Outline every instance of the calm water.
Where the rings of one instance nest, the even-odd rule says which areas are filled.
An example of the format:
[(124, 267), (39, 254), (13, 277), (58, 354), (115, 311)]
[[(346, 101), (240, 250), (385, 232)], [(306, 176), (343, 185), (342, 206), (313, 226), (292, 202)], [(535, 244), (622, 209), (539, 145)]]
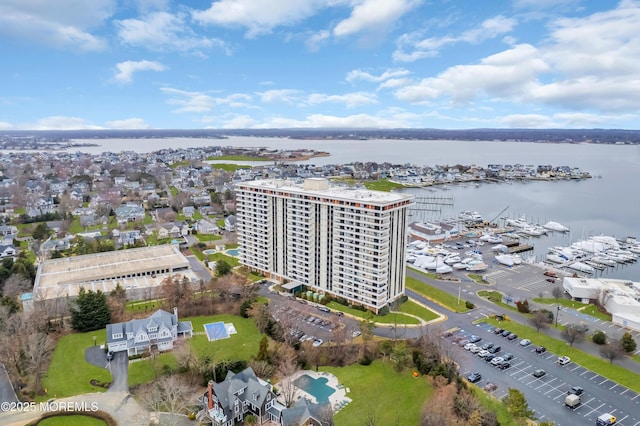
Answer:
[[(264, 147), (289, 150), (303, 148), (329, 152), (331, 156), (312, 159), (301, 163), (321, 165), (357, 162), (388, 162), (396, 164), (435, 165), (475, 164), (482, 166), (501, 164), (565, 165), (579, 167), (597, 177), (583, 181), (517, 183), (509, 184), (453, 185), (445, 188), (409, 190), (419, 196), (453, 197), (453, 207), (444, 206), (437, 212), (422, 212), (420, 220), (454, 217), (462, 210), (476, 210), (487, 219), (503, 216), (515, 217), (524, 214), (533, 222), (542, 224), (550, 220), (556, 221), (570, 228), (572, 233), (532, 239), (538, 255), (544, 254), (549, 246), (566, 245), (591, 235), (610, 235), (620, 238), (630, 236), (640, 237), (640, 192), (637, 187), (640, 180), (640, 146), (623, 145), (569, 144), (554, 144), (511, 142), (378, 140), (355, 141), (295, 140), (278, 138), (232, 137), (224, 140), (183, 138), (134, 140), (128, 139), (92, 140), (86, 142), (104, 144), (99, 147), (82, 147), (81, 151), (92, 153), (126, 151), (147, 152), (167, 148), (182, 148), (214, 145), (242, 147)], [(607, 272), (607, 276), (640, 281), (640, 262)]]

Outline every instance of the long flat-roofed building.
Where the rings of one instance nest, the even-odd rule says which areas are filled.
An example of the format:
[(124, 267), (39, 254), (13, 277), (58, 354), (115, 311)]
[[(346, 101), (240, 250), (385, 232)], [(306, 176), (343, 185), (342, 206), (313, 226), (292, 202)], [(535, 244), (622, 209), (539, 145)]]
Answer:
[(38, 267), (33, 293), (35, 298), (46, 299), (73, 297), (77, 295), (80, 287), (95, 291), (100, 290), (105, 293), (110, 292), (119, 284), (129, 292), (136, 290), (152, 289), (159, 286), (164, 278), (173, 275), (185, 276), (190, 279), (197, 279), (190, 268), (188, 259), (180, 252), (178, 245), (171, 244), (114, 251), (65, 258), (45, 260)]
[(241, 263), (292, 287), (303, 285), (322, 293), (344, 298), (351, 303), (364, 306), (377, 312), (386, 305), (404, 294), (408, 212), (413, 196), (405, 194), (375, 191), (330, 184), (325, 178), (310, 178), (303, 181), (265, 180), (242, 182), (235, 185), (237, 208), (237, 231)]

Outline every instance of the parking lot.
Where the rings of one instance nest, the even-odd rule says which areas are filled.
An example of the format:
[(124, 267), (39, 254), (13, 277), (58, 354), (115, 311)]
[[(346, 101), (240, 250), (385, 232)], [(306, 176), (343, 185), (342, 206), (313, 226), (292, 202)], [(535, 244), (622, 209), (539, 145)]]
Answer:
[[(562, 354), (556, 354), (545, 351), (540, 353), (536, 352), (537, 345), (533, 342), (527, 346), (519, 345), (520, 339), (509, 340), (505, 337), (494, 333), (495, 327), (486, 323), (480, 323), (465, 330), (457, 330), (445, 338), (451, 342), (453, 355), (460, 365), (460, 372), (465, 378), (476, 372), (482, 377), (474, 383), (484, 389), (489, 383), (497, 387), (490, 392), (497, 398), (501, 399), (508, 394), (508, 388), (517, 388), (524, 393), (531, 408), (539, 421), (552, 420), (557, 425), (593, 424), (599, 415), (608, 412), (617, 417), (619, 425), (640, 425), (640, 396), (635, 392), (572, 362), (561, 366), (557, 361)], [(501, 347), (500, 351), (492, 355), (499, 356), (509, 352), (515, 356), (509, 361), (510, 366), (502, 370), (477, 356), (479, 351), (474, 354), (459, 345), (473, 335), (481, 338), (475, 345), (481, 345), (490, 342)], [(582, 403), (574, 408), (564, 406), (564, 400), (571, 386), (580, 386), (585, 390), (581, 397)], [(543, 370), (545, 374), (540, 377), (534, 377), (535, 370)]]

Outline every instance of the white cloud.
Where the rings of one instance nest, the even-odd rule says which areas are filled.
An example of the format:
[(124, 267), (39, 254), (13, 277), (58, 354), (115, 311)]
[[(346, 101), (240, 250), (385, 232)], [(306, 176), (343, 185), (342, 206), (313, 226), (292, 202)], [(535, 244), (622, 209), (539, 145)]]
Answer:
[(302, 120), (298, 120), (280, 117), (273, 118), (252, 127), (257, 128), (354, 128), (399, 128), (408, 127), (407, 123), (403, 120), (385, 116), (377, 116), (366, 114), (359, 114), (341, 117), (321, 114), (312, 114)]
[(337, 103), (344, 104), (350, 108), (362, 105), (366, 105), (378, 103), (378, 101), (375, 94), (364, 92), (355, 92), (342, 95), (330, 95), (314, 93), (308, 96), (306, 100), (306, 104), (311, 105), (315, 105), (327, 103)]
[(100, 26), (113, 14), (116, 8), (116, 0), (58, 0), (52, 2), (33, 0), (3, 0), (0, 4), (0, 33), (13, 38), (19, 38), (37, 44), (88, 51), (103, 50), (107, 44), (105, 40), (92, 34), (91, 30)]
[(503, 117), (500, 119), (500, 123), (505, 126), (512, 128), (555, 128), (559, 127), (558, 123), (554, 122), (550, 117), (539, 114), (512, 114)]
[(489, 97), (512, 98), (517, 99), (527, 94), (527, 86), (534, 86), (537, 81), (537, 75), (549, 71), (549, 66), (539, 56), (538, 50), (533, 46), (526, 44), (521, 44), (497, 54), (484, 58), (479, 65), (460, 65), (449, 68), (436, 77), (424, 79), (416, 84), (406, 86), (395, 92), (397, 98), (405, 101), (418, 103), (433, 100), (439, 98), (451, 98), (455, 103), (468, 102), (478, 96), (485, 95)]
[(346, 79), (348, 82), (352, 83), (358, 80), (377, 83), (385, 81), (389, 79), (406, 76), (410, 74), (411, 72), (405, 69), (389, 69), (385, 71), (379, 75), (374, 75), (363, 70), (357, 69), (358, 70), (353, 70), (348, 73)]
[(151, 50), (160, 51), (168, 50), (184, 52), (199, 53), (203, 50), (214, 48), (220, 48), (230, 53), (222, 40), (198, 36), (190, 27), (186, 20), (187, 16), (182, 13), (174, 14), (160, 11), (145, 15), (143, 19), (128, 19), (115, 21), (118, 36), (122, 43), (133, 46), (146, 48)]
[(27, 125), (23, 128), (33, 130), (79, 130), (84, 129), (93, 130), (104, 129), (103, 127), (87, 122), (85, 119), (77, 117), (61, 116), (52, 116), (39, 119), (35, 125)]
[(326, 30), (322, 30), (314, 33), (306, 40), (305, 44), (310, 51), (316, 51), (329, 39), (331, 35), (330, 31)]
[(131, 118), (127, 119), (108, 121), (106, 123), (107, 127), (114, 129), (121, 129), (125, 130), (138, 129), (149, 129), (152, 127), (146, 123), (144, 119), (138, 118)]
[(349, 18), (343, 20), (336, 25), (333, 30), (333, 34), (338, 37), (342, 37), (351, 35), (365, 31), (374, 31), (378, 32), (387, 30), (402, 16), (418, 5), (421, 1), (411, 0), (360, 0), (354, 7)]
[(277, 102), (294, 103), (299, 102), (301, 98), (302, 92), (298, 90), (288, 89), (279, 89), (274, 90), (269, 90), (264, 92), (260, 92), (256, 93), (260, 96), (261, 101), (266, 103), (273, 102)]
[(0, 129), (2, 130), (6, 130), (13, 129), (13, 127), (14, 127), (12, 123), (0, 121)]
[(169, 88), (162, 88), (160, 89), (163, 93), (173, 96), (168, 100), (168, 104), (177, 105), (180, 107), (172, 112), (178, 113), (191, 112), (208, 112), (213, 108), (214, 100), (211, 96), (201, 92), (192, 92)]
[(113, 79), (121, 83), (132, 83), (134, 73), (141, 71), (153, 71), (160, 72), (165, 70), (165, 66), (158, 62), (154, 61), (143, 60), (141, 61), (127, 61), (116, 64), (117, 72)]
[(212, 2), (210, 9), (192, 11), (193, 19), (201, 23), (233, 27), (241, 27), (247, 29), (246, 37), (251, 38), (263, 34), (269, 34), (275, 27), (293, 25), (313, 15), (317, 9), (335, 3), (330, 0), (304, 1), (296, 0), (281, 0), (266, 2), (262, 0), (220, 0)]
[(453, 36), (433, 37), (424, 39), (420, 39), (421, 32), (410, 34), (405, 34), (397, 39), (398, 48), (392, 55), (394, 60), (401, 62), (411, 62), (423, 58), (437, 56), (440, 49), (448, 45), (459, 43), (478, 44), (486, 40), (495, 38), (511, 31), (515, 26), (517, 22), (515, 19), (505, 17), (500, 15), (484, 21), (477, 27), (464, 32), (457, 36)]

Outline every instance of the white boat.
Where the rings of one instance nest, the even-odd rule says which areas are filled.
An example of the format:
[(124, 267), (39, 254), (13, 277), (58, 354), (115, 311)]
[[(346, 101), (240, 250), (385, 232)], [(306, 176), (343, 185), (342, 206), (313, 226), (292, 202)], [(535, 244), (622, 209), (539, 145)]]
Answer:
[(472, 264), (467, 267), (467, 271), (474, 272), (482, 272), (487, 270), (488, 269), (488, 265), (483, 262), (478, 262)]
[(468, 211), (464, 211), (459, 214), (459, 219), (470, 222), (483, 222), (484, 220), (483, 218), (478, 212), (474, 211), (470, 211), (466, 210)]
[(594, 256), (591, 260), (594, 262), (607, 266), (612, 267), (616, 266), (617, 262), (611, 259), (601, 256)]
[(531, 226), (526, 220), (526, 216), (524, 215), (523, 215), (519, 217), (521, 218), (515, 219), (507, 219), (505, 223), (507, 226), (511, 226), (517, 228), (523, 228)]
[(597, 242), (603, 244), (609, 248), (615, 249), (619, 249), (620, 245), (618, 241), (614, 237), (602, 235), (598, 235), (600, 236), (594, 236), (589, 239)]
[(453, 264), (461, 262), (461, 260), (460, 256), (456, 255), (450, 255), (445, 258), (444, 261), (447, 265), (453, 265)]
[(569, 268), (585, 273), (590, 274), (594, 274), (596, 270), (593, 267), (582, 262), (574, 262), (568, 266)]
[(496, 255), (495, 258), (500, 264), (510, 267), (514, 265), (514, 260), (512, 256), (507, 254), (503, 254), (501, 255)]
[(491, 250), (495, 252), (500, 252), (504, 253), (508, 251), (508, 247), (507, 246), (502, 244), (498, 244), (498, 245), (491, 247)]
[(537, 226), (528, 226), (522, 229), (521, 233), (531, 236), (540, 236), (546, 234), (546, 232), (545, 228), (535, 225)]
[(549, 221), (543, 225), (543, 228), (553, 231), (560, 232), (568, 232), (569, 228), (557, 222), (551, 221)]
[(595, 254), (596, 253), (601, 253), (605, 251), (605, 245), (597, 241), (591, 240), (582, 240), (584, 241), (579, 241), (572, 244), (571, 245), (572, 248), (581, 250), (586, 252)]
[(518, 265), (522, 264), (522, 259), (520, 255), (518, 254), (513, 254), (511, 255), (514, 265)]
[(458, 270), (462, 270), (467, 269), (469, 265), (468, 265), (465, 263), (460, 262), (453, 265), (452, 264), (452, 268)]
[(546, 260), (553, 263), (557, 263), (560, 264), (565, 262), (567, 260), (556, 254), (550, 253), (546, 255)]
[(435, 269), (436, 273), (441, 274), (449, 273), (453, 270), (451, 266), (446, 265), (442, 265), (440, 266), (439, 266)]

